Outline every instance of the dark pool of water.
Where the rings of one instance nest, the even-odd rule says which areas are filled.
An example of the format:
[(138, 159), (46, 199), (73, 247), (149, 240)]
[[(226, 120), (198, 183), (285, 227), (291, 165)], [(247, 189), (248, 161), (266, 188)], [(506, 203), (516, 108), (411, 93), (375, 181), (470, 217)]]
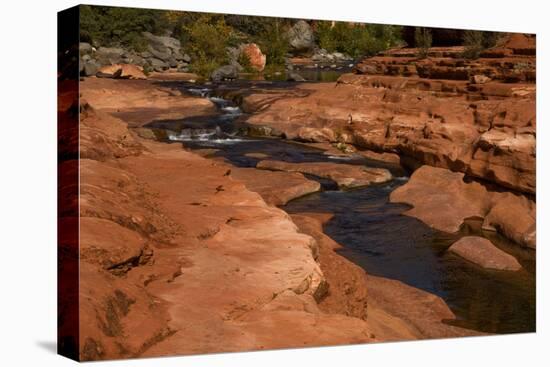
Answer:
[[(535, 294), (534, 255), (528, 251), (523, 251), (499, 236), (480, 232), (477, 228), (466, 227), (458, 234), (447, 234), (431, 229), (420, 221), (401, 214), (409, 207), (388, 202), (389, 193), (403, 182), (394, 181), (390, 184), (349, 191), (325, 191), (294, 200), (282, 208), (289, 213), (310, 212), (327, 212), (335, 215), (324, 227), (325, 233), (343, 246), (339, 253), (362, 267), (370, 274), (398, 280), (442, 297), (458, 317), (451, 324), (490, 333), (535, 332)], [(515, 273), (484, 270), (446, 251), (454, 241), (466, 234), (489, 235), (494, 243), (503, 249), (514, 252), (526, 270)]]
[[(349, 191), (337, 191), (335, 185), (327, 180), (314, 178), (322, 183), (325, 190), (294, 200), (282, 208), (289, 213), (310, 212), (326, 212), (335, 215), (324, 227), (325, 233), (343, 246), (339, 253), (362, 267), (370, 274), (398, 280), (442, 297), (457, 316), (451, 324), (490, 333), (511, 333), (535, 331), (535, 260), (533, 252), (524, 250), (493, 233), (481, 232), (479, 223), (471, 222), (458, 234), (447, 234), (431, 229), (420, 221), (402, 214), (409, 207), (389, 202), (389, 193), (406, 181), (405, 171), (399, 167), (355, 156), (345, 159), (324, 154), (322, 150), (305, 145), (276, 139), (260, 139), (241, 136), (233, 123), (241, 112), (231, 102), (218, 99), (214, 99), (221, 112), (219, 116), (172, 121), (156, 121), (149, 126), (156, 129), (164, 129), (172, 134), (172, 143), (178, 143), (189, 149), (215, 149), (213, 156), (222, 157), (230, 163), (240, 167), (254, 167), (260, 159), (272, 159), (293, 162), (328, 162), (366, 165), (387, 168), (398, 178), (387, 184)], [(525, 269), (513, 273), (484, 270), (446, 251), (453, 242), (468, 233), (487, 237), (499, 247), (516, 256)], [(263, 158), (250, 156), (251, 153), (263, 153)], [(192, 91), (207, 96), (209, 91)]]

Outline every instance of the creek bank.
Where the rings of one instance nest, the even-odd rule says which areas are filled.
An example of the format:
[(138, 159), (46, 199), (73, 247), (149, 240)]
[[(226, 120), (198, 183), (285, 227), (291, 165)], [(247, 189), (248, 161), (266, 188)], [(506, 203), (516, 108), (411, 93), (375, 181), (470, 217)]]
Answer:
[[(251, 191), (231, 173), (233, 166), (205, 159), (181, 149), (178, 145), (159, 143), (141, 139), (128, 130), (126, 122), (107, 113), (114, 111), (121, 116), (128, 116), (137, 127), (141, 122), (133, 117), (140, 107), (151, 117), (175, 113), (170, 104), (158, 104), (153, 112), (145, 95), (161, 98), (167, 94), (148, 83), (140, 84), (141, 92), (129, 93), (114, 104), (108, 94), (95, 88), (99, 85), (85, 81), (81, 93), (86, 100), (81, 107), (81, 232), (84, 239), (82, 251), (80, 301), (84, 316), (81, 325), (81, 357), (85, 360), (109, 359), (134, 356), (153, 356), (360, 343), (376, 341), (364, 320), (339, 313), (324, 312), (316, 305), (326, 292), (326, 279), (315, 258), (317, 244), (312, 237), (300, 233), (285, 212), (267, 204), (258, 194)], [(105, 85), (115, 89), (130, 81), (109, 80)], [(179, 118), (195, 112), (181, 108)], [(180, 97), (195, 102), (193, 97)], [(201, 172), (195, 175), (181, 172)], [(102, 107), (94, 110), (93, 103)]]
[[(535, 102), (536, 96), (534, 38), (522, 35), (511, 35), (495, 48), (488, 50), (477, 60), (466, 60), (461, 57), (464, 48), (459, 47), (433, 48), (426, 59), (418, 60), (413, 49), (395, 49), (374, 57), (364, 59), (355, 69), (355, 74), (343, 74), (336, 83), (304, 83), (285, 88), (275, 84), (261, 83), (250, 86), (220, 86), (215, 92), (238, 103), (247, 115), (243, 119), (248, 126), (249, 133), (257, 136), (268, 135), (304, 142), (336, 146), (345, 154), (365, 152), (374, 159), (398, 162), (412, 170), (427, 166), (446, 170), (450, 176), (437, 187), (430, 181), (423, 190), (420, 185), (401, 201), (416, 206), (408, 212), (441, 231), (456, 232), (466, 217), (484, 218), (483, 229), (498, 232), (521, 246), (536, 249), (535, 207), (536, 195), (536, 129)], [(519, 213), (517, 222), (506, 208), (515, 208), (514, 213)], [(414, 175), (408, 186), (414, 185), (417, 179)], [(421, 192), (427, 199), (418, 199)]]
[(364, 270), (336, 252), (341, 246), (323, 232), (323, 224), (331, 218), (331, 214), (315, 213), (300, 213), (291, 215), (292, 220), (296, 223), (300, 231), (314, 237), (319, 245), (319, 262), (329, 285), (327, 296), (320, 302), (319, 307), (328, 312), (336, 312), (364, 319), (375, 337), (379, 340), (389, 341), (482, 335), (482, 333), (449, 325), (443, 321), (455, 319), (454, 314), (440, 297), (410, 286), (398, 281), (366, 274)]
[[(246, 122), (267, 134), (313, 142), (347, 143), (362, 148), (381, 152), (398, 153), (412, 169), (424, 164), (445, 168), (495, 183), (504, 188), (531, 195), (535, 194), (536, 122), (535, 110), (536, 86), (534, 77), (536, 56), (532, 53), (517, 52), (512, 40), (502, 46), (508, 52), (470, 61), (460, 58), (461, 48), (450, 48), (440, 55), (436, 53), (421, 61), (405, 53), (416, 50), (392, 51), (362, 61), (377, 67), (355, 68), (356, 74), (343, 74), (336, 83), (298, 84), (293, 88), (257, 87), (252, 94), (248, 89), (240, 91), (236, 88), (226, 91), (232, 98), (242, 100), (243, 110), (251, 115)], [(419, 71), (409, 73), (407, 68), (389, 68), (394, 65), (404, 65)], [(534, 49), (534, 42), (525, 42), (524, 48)], [(478, 75), (489, 77), (480, 84)]]

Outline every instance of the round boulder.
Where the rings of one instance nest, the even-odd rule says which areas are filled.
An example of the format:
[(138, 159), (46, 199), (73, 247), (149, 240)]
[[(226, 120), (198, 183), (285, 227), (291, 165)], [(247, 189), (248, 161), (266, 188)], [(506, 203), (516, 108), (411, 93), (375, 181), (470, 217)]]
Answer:
[(305, 20), (300, 20), (295, 23), (288, 33), (289, 44), (291, 51), (295, 54), (304, 54), (311, 53), (315, 47), (315, 39), (313, 31), (311, 27)]
[(259, 46), (254, 43), (250, 43), (248, 44), (242, 45), (241, 49), (241, 53), (245, 55), (249, 59), (250, 65), (253, 69), (260, 72), (264, 70), (266, 63), (266, 55), (263, 54)]

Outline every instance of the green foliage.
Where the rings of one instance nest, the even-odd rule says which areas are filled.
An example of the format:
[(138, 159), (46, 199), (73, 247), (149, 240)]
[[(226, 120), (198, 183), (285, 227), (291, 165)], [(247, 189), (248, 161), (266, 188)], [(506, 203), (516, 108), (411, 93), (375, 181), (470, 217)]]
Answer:
[(483, 32), (469, 30), (464, 32), (464, 44), (465, 48), (463, 53), (463, 57), (470, 59), (475, 59), (479, 57), (479, 55), (484, 48), (483, 45)]
[(198, 17), (192, 21), (182, 22), (180, 26), (179, 33), (182, 44), (186, 46), (186, 50), (190, 53), (193, 60), (191, 65), (191, 69), (198, 74), (204, 76), (210, 75), (214, 70), (228, 62), (227, 52), (226, 48), (230, 43), (232, 32), (231, 28), (225, 24), (223, 16), (210, 14), (198, 14)]
[(463, 57), (470, 59), (475, 59), (479, 58), (481, 52), (484, 50), (495, 46), (500, 36), (500, 34), (496, 32), (480, 31), (468, 30), (464, 32), (464, 44), (465, 48), (463, 53)]
[(265, 18), (265, 21), (262, 28), (259, 32), (252, 40), (257, 43), (262, 51), (266, 56), (266, 64), (271, 65), (284, 65), (286, 55), (288, 52), (288, 40), (286, 36), (286, 33), (288, 29), (287, 23), (285, 20), (278, 18)]
[(153, 33), (158, 33), (164, 30), (168, 25), (167, 19), (164, 12), (159, 10), (116, 7), (97, 6), (81, 5), (80, 10), (80, 40), (89, 42), (103, 46), (125, 46), (139, 51), (143, 50), (146, 44), (141, 32), (147, 31)]
[(418, 50), (418, 57), (422, 59), (427, 57), (430, 48), (432, 44), (432, 35), (430, 30), (426, 28), (420, 27), (415, 28), (415, 46)]
[(369, 56), (377, 54), (377, 53), (395, 45), (401, 40), (400, 35), (401, 27), (397, 26), (383, 25), (357, 24), (352, 24), (344, 22), (336, 22), (333, 27), (332, 22), (326, 21), (317, 21), (316, 26), (315, 33), (319, 46), (330, 52), (338, 51), (349, 55), (355, 57), (366, 55)]

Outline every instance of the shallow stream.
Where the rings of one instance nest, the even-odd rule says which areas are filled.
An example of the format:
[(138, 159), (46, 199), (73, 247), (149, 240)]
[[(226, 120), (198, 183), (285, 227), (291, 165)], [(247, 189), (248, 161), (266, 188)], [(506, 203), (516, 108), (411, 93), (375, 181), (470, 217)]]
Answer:
[[(420, 221), (402, 214), (408, 207), (402, 204), (389, 203), (390, 192), (407, 181), (407, 173), (402, 168), (366, 159), (358, 155), (346, 157), (326, 155), (322, 150), (307, 145), (278, 139), (252, 138), (246, 136), (232, 123), (241, 115), (240, 108), (221, 98), (212, 97), (222, 114), (211, 118), (153, 123), (149, 127), (166, 129), (169, 142), (180, 142), (188, 149), (212, 149), (212, 156), (224, 157), (231, 164), (242, 167), (254, 167), (260, 159), (272, 159), (293, 162), (306, 162), (327, 161), (389, 168), (395, 178), (389, 183), (348, 191), (340, 191), (329, 181), (315, 178), (323, 184), (324, 190), (292, 201), (282, 208), (289, 213), (312, 212), (332, 213), (334, 217), (323, 226), (325, 233), (343, 246), (339, 253), (363, 268), (370, 274), (398, 280), (442, 297), (456, 315), (457, 319), (448, 322), (455, 325), (491, 333), (535, 332), (535, 257), (532, 251), (524, 250), (495, 234), (481, 231), (479, 222), (466, 223), (460, 233), (450, 234), (433, 230)], [(472, 234), (488, 237), (497, 246), (517, 257), (525, 269), (514, 273), (485, 270), (445, 250), (461, 236)], [(210, 89), (192, 87), (188, 92), (208, 97)], [(265, 156), (258, 158), (259, 152)]]

